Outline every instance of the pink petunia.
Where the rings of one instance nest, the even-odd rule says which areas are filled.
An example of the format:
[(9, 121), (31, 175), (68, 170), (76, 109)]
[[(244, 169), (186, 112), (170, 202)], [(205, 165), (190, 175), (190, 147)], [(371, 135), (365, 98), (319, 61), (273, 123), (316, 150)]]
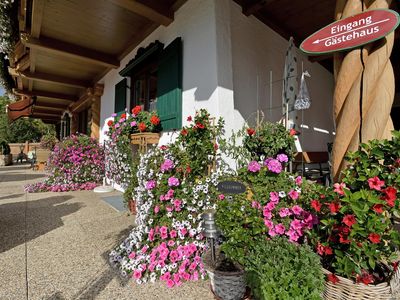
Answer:
[(284, 225), (280, 223), (281, 224), (277, 224), (274, 228), (276, 233), (280, 235), (284, 234), (286, 229)]
[(299, 193), (297, 191), (293, 190), (290, 190), (288, 194), (291, 199), (293, 200), (297, 200), (299, 197)]
[(346, 188), (346, 184), (344, 183), (336, 183), (332, 186), (334, 186), (334, 192), (338, 193), (340, 195), (344, 195), (344, 188)]
[(302, 184), (302, 177), (301, 176), (297, 176), (295, 179), (296, 186), (297, 184), (298, 186)]
[(261, 167), (259, 163), (256, 161), (251, 161), (248, 165), (248, 171), (255, 173), (259, 171), (260, 171)]
[(303, 211), (303, 210), (300, 206), (296, 205), (295, 204), (292, 208), (292, 210), (293, 214), (297, 216), (301, 214)]
[(274, 203), (278, 203), (280, 199), (279, 196), (280, 195), (276, 192), (270, 192), (270, 201)]

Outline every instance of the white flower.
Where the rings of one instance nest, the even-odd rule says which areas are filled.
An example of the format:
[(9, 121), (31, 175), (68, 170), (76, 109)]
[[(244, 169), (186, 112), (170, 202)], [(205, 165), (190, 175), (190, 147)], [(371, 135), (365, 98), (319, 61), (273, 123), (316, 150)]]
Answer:
[(282, 198), (286, 197), (286, 193), (284, 191), (280, 191), (278, 195), (279, 195), (280, 198)]

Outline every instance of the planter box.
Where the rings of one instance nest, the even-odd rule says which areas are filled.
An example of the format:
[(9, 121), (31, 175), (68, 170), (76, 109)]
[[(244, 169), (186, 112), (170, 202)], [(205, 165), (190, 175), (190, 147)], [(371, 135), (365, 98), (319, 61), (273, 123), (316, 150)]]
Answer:
[(158, 144), (160, 138), (160, 134), (158, 133), (137, 133), (135, 134), (131, 134), (131, 144), (140, 146), (139, 147), (139, 152), (144, 154), (147, 150), (148, 145), (157, 144)]
[(12, 165), (12, 162), (13, 158), (12, 154), (9, 154), (5, 155), (0, 155), (0, 166), (5, 166)]
[[(336, 275), (340, 280), (335, 284), (326, 280), (325, 284), (325, 290), (323, 295), (323, 299), (328, 300), (366, 300), (370, 299), (377, 300), (389, 300), (400, 299), (400, 267), (393, 275), (389, 284), (385, 282), (377, 285), (367, 285), (360, 283), (354, 283), (352, 280)], [(325, 275), (332, 274), (327, 269), (322, 269)]]

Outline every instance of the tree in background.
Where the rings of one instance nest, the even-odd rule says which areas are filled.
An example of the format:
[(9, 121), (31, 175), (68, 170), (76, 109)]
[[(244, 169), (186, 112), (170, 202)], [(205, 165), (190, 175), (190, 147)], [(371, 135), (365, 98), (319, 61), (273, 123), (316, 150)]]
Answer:
[(24, 143), (25, 141), (36, 142), (40, 142), (42, 135), (52, 135), (56, 136), (54, 125), (45, 124), (44, 122), (38, 119), (25, 118), (21, 118), (11, 123), (8, 122), (8, 117), (6, 111), (6, 105), (10, 103), (10, 100), (5, 96), (0, 96), (0, 141), (3, 140), (7, 141), (9, 143)]

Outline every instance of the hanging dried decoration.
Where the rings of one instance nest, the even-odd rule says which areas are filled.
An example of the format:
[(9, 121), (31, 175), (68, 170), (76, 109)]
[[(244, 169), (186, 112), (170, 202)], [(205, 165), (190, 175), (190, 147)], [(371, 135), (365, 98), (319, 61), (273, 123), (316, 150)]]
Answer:
[(300, 89), (294, 105), (295, 110), (302, 110), (309, 109), (311, 105), (311, 101), (306, 82), (305, 80), (305, 76), (310, 77), (311, 77), (307, 70), (306, 71), (302, 73), (300, 85)]

